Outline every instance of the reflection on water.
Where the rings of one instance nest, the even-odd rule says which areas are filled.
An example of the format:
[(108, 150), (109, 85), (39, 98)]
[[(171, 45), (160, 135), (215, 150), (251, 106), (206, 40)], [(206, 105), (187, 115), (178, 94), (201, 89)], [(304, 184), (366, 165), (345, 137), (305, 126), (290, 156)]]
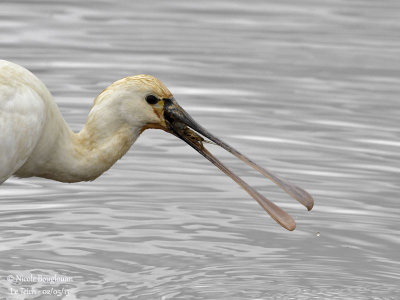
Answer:
[[(29, 67), (48, 85), (72, 129), (78, 130), (83, 124), (94, 97), (111, 82), (127, 75), (149, 73), (163, 79), (178, 100), (198, 121), (261, 164), (306, 188), (316, 199), (315, 209), (309, 213), (285, 194), (228, 154), (213, 148), (220, 158), (267, 196), (290, 212), (299, 224), (295, 232), (286, 232), (273, 222), (247, 194), (181, 142), (162, 132), (146, 131), (127, 155), (102, 177), (91, 183), (65, 184), (38, 179), (10, 179), (0, 187), (0, 295), (9, 299), (271, 299), (365, 299), (369, 297), (392, 299), (399, 293), (399, 229), (400, 112), (398, 79), (400, 75), (398, 3), (390, 0), (383, 5), (362, 0), (354, 2), (279, 1), (222, 1), (203, 3), (158, 0), (152, 3), (98, 1), (88, 4), (69, 0), (55, 3), (45, 2), (12, 1), (0, 3), (1, 57)], [(70, 276), (72, 281), (55, 283), (7, 281), (7, 275), (29, 275)], [(10, 289), (21, 290), (31, 291), (59, 289), (60, 295), (10, 295)]]

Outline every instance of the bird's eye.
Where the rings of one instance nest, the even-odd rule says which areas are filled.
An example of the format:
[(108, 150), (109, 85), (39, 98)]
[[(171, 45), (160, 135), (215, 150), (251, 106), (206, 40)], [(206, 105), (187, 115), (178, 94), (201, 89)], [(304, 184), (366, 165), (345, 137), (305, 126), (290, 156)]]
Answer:
[(146, 98), (147, 103), (151, 105), (152, 105), (156, 104), (159, 100), (156, 96), (152, 95), (148, 95)]

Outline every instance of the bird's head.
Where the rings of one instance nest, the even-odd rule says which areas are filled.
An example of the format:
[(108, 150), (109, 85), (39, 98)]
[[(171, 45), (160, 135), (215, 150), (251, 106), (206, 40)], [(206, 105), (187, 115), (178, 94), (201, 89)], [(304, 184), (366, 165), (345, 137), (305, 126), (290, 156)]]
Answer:
[[(274, 204), (262, 196), (235, 174), (227, 168), (205, 148), (203, 143), (208, 139), (213, 143), (223, 148), (254, 168), (277, 184), (304, 205), (310, 210), (313, 205), (313, 201), (311, 197), (307, 192), (267, 171), (256, 164), (199, 125), (176, 101), (172, 94), (162, 82), (152, 76), (146, 75), (137, 75), (122, 79), (114, 83), (100, 95), (106, 96), (111, 94), (118, 104), (112, 107), (119, 107), (117, 114), (121, 116), (121, 119), (132, 127), (139, 128), (141, 132), (149, 128), (161, 129), (176, 136), (184, 141), (205, 157), (241, 186), (280, 224), (287, 229), (292, 230), (295, 228), (295, 222), (289, 215)], [(99, 97), (96, 101), (101, 102), (104, 97)]]

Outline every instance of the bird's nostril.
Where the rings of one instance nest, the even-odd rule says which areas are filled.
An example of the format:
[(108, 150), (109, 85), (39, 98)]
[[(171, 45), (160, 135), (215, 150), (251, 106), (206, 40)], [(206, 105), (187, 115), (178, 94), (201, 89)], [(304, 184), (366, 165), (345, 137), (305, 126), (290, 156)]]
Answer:
[(184, 123), (177, 121), (178, 122), (174, 122), (174, 127), (178, 130), (183, 130), (187, 127)]

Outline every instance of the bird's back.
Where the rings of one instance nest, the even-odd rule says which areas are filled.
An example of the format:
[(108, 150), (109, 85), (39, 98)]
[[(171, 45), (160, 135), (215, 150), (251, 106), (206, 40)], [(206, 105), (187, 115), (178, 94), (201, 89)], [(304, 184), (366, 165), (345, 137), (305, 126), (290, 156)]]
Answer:
[(2, 60), (0, 60), (0, 184), (4, 181), (23, 165), (35, 148), (41, 135), (44, 124), (46, 120), (46, 104), (44, 99), (52, 97), (42, 82), (30, 72), (21, 66)]

